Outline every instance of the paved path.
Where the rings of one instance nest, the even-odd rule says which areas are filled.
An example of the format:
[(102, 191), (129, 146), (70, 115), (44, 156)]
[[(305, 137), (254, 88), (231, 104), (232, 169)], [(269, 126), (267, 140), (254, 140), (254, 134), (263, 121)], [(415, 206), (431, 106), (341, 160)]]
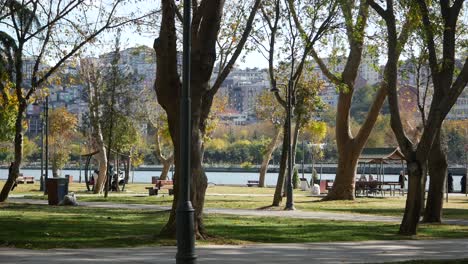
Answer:
[[(215, 264), (244, 264), (275, 263), (287, 264), (320, 263), (379, 263), (421, 259), (468, 259), (468, 239), (449, 239), (445, 240), (413, 240), (391, 241), (341, 242), (337, 243), (271, 244), (259, 244), (236, 246), (197, 246), (197, 251), (199, 263)], [(32, 250), (5, 248), (0, 248), (0, 263), (5, 264), (21, 263), (30, 264), (56, 264), (111, 263), (175, 263), (176, 247), (138, 247), (134, 248), (96, 249), (66, 249)], [(221, 214), (284, 217), (315, 219), (361, 221), (400, 222), (400, 217), (379, 216), (356, 214), (317, 212), (219, 209), (205, 209), (206, 213)], [(168, 210), (169, 207), (153, 205), (135, 204), (122, 204), (103, 202), (80, 202), (81, 206), (93, 207), (156, 210)], [(48, 204), (44, 200), (10, 198), (9, 202), (37, 204)], [(468, 225), (468, 220), (446, 220), (447, 223)]]
[[(275, 264), (334, 263), (379, 263), (423, 259), (468, 259), (468, 239), (453, 239), (449, 240), (413, 240), (391, 241), (378, 241), (335, 243), (276, 244), (258, 244), (238, 246), (197, 246), (198, 263), (209, 264), (248, 264), (271, 263)], [(175, 257), (176, 251), (175, 247), (136, 247), (138, 248), (92, 249), (68, 249), (32, 250), (5, 248), (0, 248), (0, 263), (5, 264), (14, 264), (18, 263), (31, 264), (58, 264), (115, 263), (156, 263), (160, 264), (175, 263)]]
[[(247, 216), (270, 217), (286, 217), (304, 219), (320, 219), (344, 221), (380, 222), (401, 222), (401, 217), (373, 215), (346, 213), (341, 213), (317, 211), (303, 211), (297, 210), (293, 211), (275, 210), (263, 210), (241, 209), (225, 209), (207, 208), (203, 211), (208, 214), (217, 214), (240, 215)], [(79, 202), (80, 206), (100, 208), (112, 208), (137, 209), (161, 211), (170, 210), (170, 207), (166, 206), (162, 206), (145, 204), (128, 204), (105, 202)], [(46, 200), (15, 198), (9, 198), (10, 202), (18, 203), (39, 204), (47, 204)], [(444, 219), (444, 223), (456, 225), (468, 225), (468, 220), (458, 219)]]

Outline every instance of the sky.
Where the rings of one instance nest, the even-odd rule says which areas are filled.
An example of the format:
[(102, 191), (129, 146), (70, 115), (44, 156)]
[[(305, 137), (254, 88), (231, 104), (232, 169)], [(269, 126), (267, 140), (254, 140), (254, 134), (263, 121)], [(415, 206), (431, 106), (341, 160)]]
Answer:
[[(157, 37), (159, 33), (159, 29), (155, 26), (155, 27), (146, 28), (146, 32), (136, 32), (134, 28), (130, 27), (125, 27), (122, 29), (121, 42), (122, 49), (143, 45), (150, 47), (152, 48), (155, 37)], [(261, 68), (268, 68), (268, 61), (259, 53), (254, 51), (249, 53), (242, 61), (243, 54), (239, 57), (236, 64), (241, 68), (245, 68), (247, 67), (252, 68), (256, 67)], [(124, 11), (120, 11), (120, 14), (127, 14), (132, 12), (141, 13), (156, 7), (160, 6), (160, 0), (137, 0), (138, 4), (126, 5)], [(100, 53), (104, 53), (112, 50), (113, 44), (113, 40), (115, 37), (115, 32), (109, 32), (111, 33), (106, 33), (100, 36), (100, 39), (105, 41), (106, 45), (95, 46), (94, 48), (88, 49), (95, 56)], [(102, 1), (88, 0), (95, 3), (99, 3)], [(105, 2), (107, 0), (101, 0)]]

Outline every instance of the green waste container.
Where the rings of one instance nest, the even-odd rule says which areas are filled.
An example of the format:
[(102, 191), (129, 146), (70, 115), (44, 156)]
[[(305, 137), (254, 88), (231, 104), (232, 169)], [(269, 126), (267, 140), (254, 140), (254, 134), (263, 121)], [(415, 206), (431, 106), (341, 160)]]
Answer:
[(58, 205), (64, 198), (64, 196), (68, 194), (68, 187), (69, 179), (65, 178), (49, 178), (46, 180), (46, 184), (48, 195), (48, 204), (51, 205)]

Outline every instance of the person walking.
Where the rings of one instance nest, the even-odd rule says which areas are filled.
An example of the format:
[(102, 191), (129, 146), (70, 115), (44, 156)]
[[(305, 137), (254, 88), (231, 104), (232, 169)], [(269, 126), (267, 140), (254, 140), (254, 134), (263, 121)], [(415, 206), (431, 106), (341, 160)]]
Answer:
[(448, 193), (452, 193), (453, 191), (453, 178), (452, 173), (448, 173), (447, 185), (448, 183), (447, 189)]
[(398, 182), (399, 182), (401, 189), (404, 189), (405, 187), (405, 182), (406, 178), (404, 174), (404, 171), (400, 171), (399, 178)]
[(466, 193), (466, 180), (467, 176), (468, 175), (464, 174), (461, 179), (460, 181), (461, 189), (461, 193)]

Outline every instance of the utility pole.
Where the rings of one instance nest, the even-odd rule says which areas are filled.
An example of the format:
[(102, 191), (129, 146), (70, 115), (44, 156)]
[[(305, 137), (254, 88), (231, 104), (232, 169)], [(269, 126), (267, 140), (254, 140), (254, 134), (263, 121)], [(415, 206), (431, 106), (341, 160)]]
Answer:
[(48, 148), (49, 128), (48, 112), (49, 108), (49, 96), (47, 95), (45, 99), (45, 170), (44, 189), (44, 194), (47, 195), (47, 183), (49, 167), (48, 164), (49, 152)]
[(292, 103), (291, 105), (292, 97), (293, 80), (289, 80), (287, 87), (287, 136), (288, 158), (288, 165), (287, 186), (287, 190), (286, 203), (285, 210), (295, 210), (294, 206), (293, 195), (292, 177), (293, 169), (293, 157), (291, 140), (292, 130), (292, 121), (291, 123), (292, 115)]
[(180, 175), (177, 183), (178, 187), (178, 202), (176, 212), (176, 231), (177, 245), (176, 264), (193, 264), (197, 263), (197, 257), (195, 253), (194, 211), (190, 198), (191, 159), (191, 91), (190, 87), (191, 75), (191, 60), (190, 56), (191, 44), (191, 0), (184, 0), (183, 11), (183, 78), (182, 89), (179, 100), (180, 109), (179, 144), (179, 169)]
[(41, 145), (40, 143), (41, 152), (40, 161), (41, 159), (40, 170), (40, 191), (44, 191), (45, 182), (44, 175), (44, 118), (45, 106), (45, 102), (43, 102), (41, 111), (42, 113), (40, 117), (41, 127)]

